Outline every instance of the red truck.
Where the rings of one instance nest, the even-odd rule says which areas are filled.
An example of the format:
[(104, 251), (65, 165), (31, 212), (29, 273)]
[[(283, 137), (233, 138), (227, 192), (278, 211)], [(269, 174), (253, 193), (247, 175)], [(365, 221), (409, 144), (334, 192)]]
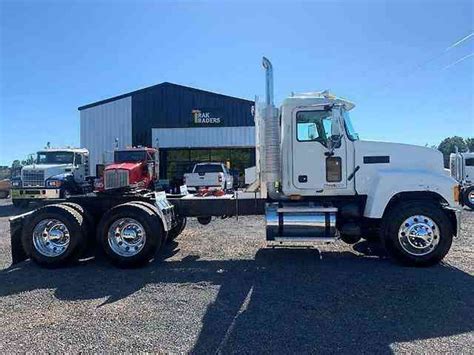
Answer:
[(97, 187), (99, 191), (105, 191), (115, 189), (129, 188), (134, 189), (145, 189), (154, 190), (159, 176), (159, 154), (158, 149), (146, 147), (134, 147), (114, 151), (114, 163), (106, 166), (103, 172), (102, 178)]

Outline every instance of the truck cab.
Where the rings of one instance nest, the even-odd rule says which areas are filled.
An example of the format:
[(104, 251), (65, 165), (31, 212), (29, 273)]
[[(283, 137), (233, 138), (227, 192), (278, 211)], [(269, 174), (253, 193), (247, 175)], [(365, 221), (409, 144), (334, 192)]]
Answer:
[(12, 200), (15, 205), (21, 207), (25, 207), (29, 202), (33, 201), (66, 197), (73, 194), (78, 194), (85, 193), (91, 190), (91, 186), (87, 179), (89, 175), (89, 153), (87, 149), (77, 148), (50, 148), (36, 152), (36, 157), (33, 164), (25, 166), (21, 169), (20, 176), (12, 179)]
[(101, 190), (108, 190), (128, 188), (131, 189), (145, 189), (154, 190), (159, 176), (159, 153), (158, 149), (146, 147), (131, 147), (129, 148), (114, 151), (114, 163), (110, 164), (105, 167), (103, 178), (103, 185)]
[(413, 145), (360, 140), (352, 125), (350, 114), (355, 105), (326, 91), (294, 94), (284, 100), (279, 109), (273, 105), (273, 76), (271, 63), (264, 57), (263, 64), (266, 70), (266, 104), (256, 110), (257, 141), (262, 143), (257, 146), (261, 186), (267, 199), (266, 210), (267, 240), (279, 242), (297, 242), (330, 241), (339, 238), (349, 243), (355, 243), (362, 237), (369, 239), (382, 239), (388, 252), (397, 259), (409, 264), (426, 265), (435, 263), (442, 259), (449, 249), (454, 235), (458, 232), (460, 220), (460, 184), (444, 171), (442, 152), (429, 148)]

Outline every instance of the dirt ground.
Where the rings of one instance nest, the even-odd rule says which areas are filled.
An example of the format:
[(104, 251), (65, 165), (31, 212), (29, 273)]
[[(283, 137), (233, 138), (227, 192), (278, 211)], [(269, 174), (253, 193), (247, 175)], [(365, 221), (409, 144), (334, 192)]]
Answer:
[(213, 353), (311, 352), (332, 353), (407, 353), (470, 353), (474, 342), (474, 212), (464, 211), (462, 229), (444, 263), (432, 268), (406, 268), (370, 252), (365, 241), (353, 247), (339, 242), (314, 248), (269, 248), (266, 243), (263, 217), (251, 217), (215, 221), (204, 227), (191, 220), (184, 233), (155, 261), (145, 268), (130, 270), (117, 269), (103, 260), (87, 260), (77, 266), (55, 270), (43, 269), (28, 261), (11, 266), (8, 217), (20, 213), (6, 200), (0, 200), (0, 353), (23, 352), (130, 352), (147, 351)]

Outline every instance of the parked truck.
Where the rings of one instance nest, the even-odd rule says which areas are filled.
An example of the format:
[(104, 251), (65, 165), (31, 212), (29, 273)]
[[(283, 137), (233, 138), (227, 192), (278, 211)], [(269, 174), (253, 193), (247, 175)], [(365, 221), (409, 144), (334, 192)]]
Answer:
[(208, 218), (263, 214), (266, 221), (266, 238), (269, 243), (287, 245), (335, 241), (339, 239), (349, 243), (357, 242), (361, 238), (380, 241), (390, 256), (404, 264), (418, 266), (433, 265), (442, 260), (449, 251), (454, 236), (460, 235), (460, 183), (444, 172), (442, 153), (432, 149), (412, 145), (366, 141), (360, 139), (353, 127), (349, 114), (354, 107), (353, 103), (325, 92), (292, 95), (283, 101), (278, 110), (273, 103), (273, 72), (271, 62), (264, 57), (263, 64), (266, 70), (266, 95), (265, 106), (256, 108), (256, 153), (258, 189), (250, 193), (239, 191), (219, 197), (197, 197), (189, 194), (169, 195), (159, 192), (103, 194), (70, 197), (10, 220), (13, 264), (29, 257), (43, 266), (59, 266), (78, 260), (90, 244), (97, 242), (109, 259), (123, 268), (147, 263), (165, 243), (177, 237), (184, 228), (188, 217)]
[(451, 176), (459, 182), (462, 186), (462, 197), (465, 205), (469, 207), (470, 209), (474, 209), (474, 152), (465, 152), (463, 153), (457, 152), (450, 155), (450, 168)]
[(83, 194), (92, 191), (92, 183), (88, 180), (89, 174), (89, 154), (87, 149), (79, 148), (48, 148), (37, 152), (36, 157), (32, 165), (23, 166), (19, 176), (12, 178), (11, 183), (11, 194), (13, 204), (18, 207), (26, 207), (29, 202), (63, 198), (76, 194)]
[(199, 163), (194, 165), (192, 172), (184, 175), (183, 180), (187, 187), (195, 189), (205, 188), (218, 189), (229, 191), (233, 189), (234, 179), (232, 175), (223, 163), (210, 162), (208, 163)]
[(154, 190), (159, 176), (159, 154), (158, 149), (146, 147), (130, 147), (123, 149), (118, 149), (114, 151), (114, 162), (106, 166), (103, 172), (103, 178), (98, 187), (100, 191), (107, 191), (119, 189), (137, 189)]

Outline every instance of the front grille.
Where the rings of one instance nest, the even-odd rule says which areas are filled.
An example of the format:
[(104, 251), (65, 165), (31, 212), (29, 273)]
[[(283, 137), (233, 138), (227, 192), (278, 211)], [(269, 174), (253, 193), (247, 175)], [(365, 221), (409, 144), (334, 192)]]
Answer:
[(24, 187), (43, 187), (44, 185), (44, 170), (26, 170), (28, 171), (23, 171), (22, 182)]
[(128, 172), (127, 170), (115, 169), (116, 170), (111, 170), (105, 171), (104, 178), (104, 188), (107, 189), (111, 189), (125, 187), (129, 186), (129, 177)]

